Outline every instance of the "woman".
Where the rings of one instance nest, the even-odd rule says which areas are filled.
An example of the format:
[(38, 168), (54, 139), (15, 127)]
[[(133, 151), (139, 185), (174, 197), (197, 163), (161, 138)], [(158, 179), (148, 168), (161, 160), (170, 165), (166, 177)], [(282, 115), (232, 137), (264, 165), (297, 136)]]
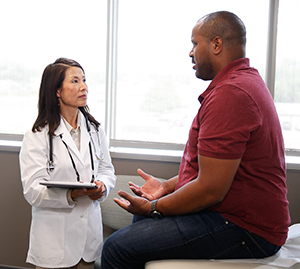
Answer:
[[(30, 235), (30, 244), (27, 258), (27, 262), (31, 263), (40, 268), (93, 268), (94, 261), (100, 258), (103, 243), (101, 211), (99, 202), (104, 200), (114, 186), (116, 180), (107, 145), (105, 134), (101, 126), (88, 111), (87, 102), (88, 90), (84, 70), (77, 62), (64, 58), (60, 58), (45, 68), (42, 78), (39, 93), (38, 116), (31, 130), (25, 134), (20, 154), (21, 179), (25, 198), (32, 207), (32, 219)], [(97, 185), (97, 189), (77, 188), (48, 188), (41, 184), (52, 181), (83, 182), (93, 182)]]

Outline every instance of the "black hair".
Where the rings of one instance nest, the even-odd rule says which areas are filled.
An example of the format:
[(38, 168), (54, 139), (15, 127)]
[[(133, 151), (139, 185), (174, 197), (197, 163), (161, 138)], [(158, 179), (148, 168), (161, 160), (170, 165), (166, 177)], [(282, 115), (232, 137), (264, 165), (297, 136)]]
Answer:
[(206, 38), (210, 41), (214, 39), (216, 36), (220, 36), (224, 40), (224, 44), (229, 45), (239, 45), (246, 46), (246, 29), (244, 24), (238, 16), (233, 13), (226, 11), (220, 11), (212, 13), (206, 15), (197, 21), (201, 23), (200, 32), (202, 36)]
[[(57, 90), (61, 88), (65, 77), (65, 73), (67, 69), (73, 66), (78, 67), (84, 72), (84, 70), (81, 65), (77, 62), (73, 60), (65, 58), (58, 58), (53, 64), (49, 64), (45, 69), (42, 76), (39, 92), (38, 111), (38, 115), (36, 120), (31, 130), (34, 132), (41, 131), (48, 123), (49, 129), (49, 133), (53, 135), (58, 126), (59, 126), (61, 117), (59, 104), (59, 100), (57, 96)], [(79, 109), (90, 122), (97, 128), (100, 124), (90, 113), (87, 105), (83, 107), (79, 107)]]

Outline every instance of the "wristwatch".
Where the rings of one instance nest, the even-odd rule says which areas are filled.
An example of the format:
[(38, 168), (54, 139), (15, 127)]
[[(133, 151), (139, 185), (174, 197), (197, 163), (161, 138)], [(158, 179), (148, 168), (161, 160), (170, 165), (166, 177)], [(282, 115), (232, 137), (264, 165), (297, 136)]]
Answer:
[(153, 202), (152, 200), (151, 207), (151, 212), (150, 214), (152, 218), (157, 219), (161, 219), (163, 218), (163, 214), (157, 210), (157, 201), (159, 200), (154, 200)]

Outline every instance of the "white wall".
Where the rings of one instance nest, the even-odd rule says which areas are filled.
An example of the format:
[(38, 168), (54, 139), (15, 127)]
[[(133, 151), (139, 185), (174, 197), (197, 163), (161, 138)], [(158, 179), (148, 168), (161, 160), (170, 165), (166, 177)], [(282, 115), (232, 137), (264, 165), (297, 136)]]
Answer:
[[(23, 197), (20, 177), (18, 156), (18, 152), (10, 152), (0, 151), (0, 183), (1, 181), (0, 194), (0, 264), (5, 264), (14, 266), (33, 267), (25, 263), (28, 244), (28, 239), (31, 216), (31, 209)], [(179, 163), (134, 160), (112, 159), (116, 170), (116, 174), (120, 174), (135, 175), (137, 168), (141, 168), (147, 172), (162, 178), (170, 178), (178, 173)], [(290, 210), (292, 219), (292, 223), (300, 223), (300, 198), (299, 194), (300, 186), (300, 171), (288, 171), (287, 176), (288, 194), (288, 198), (290, 202)]]

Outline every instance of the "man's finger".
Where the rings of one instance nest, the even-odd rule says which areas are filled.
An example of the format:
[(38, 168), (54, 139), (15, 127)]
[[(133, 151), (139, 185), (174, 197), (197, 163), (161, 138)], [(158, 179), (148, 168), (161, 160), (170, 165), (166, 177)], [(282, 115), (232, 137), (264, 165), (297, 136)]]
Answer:
[(122, 199), (115, 198), (113, 199), (115, 203), (116, 202), (119, 206), (128, 211), (129, 202)]
[(132, 198), (132, 196), (126, 192), (121, 190), (119, 192), (118, 190), (118, 195), (127, 200), (130, 202), (131, 202)]
[(137, 170), (137, 171), (140, 176), (145, 180), (147, 180), (150, 176), (150, 175), (146, 173), (142, 170), (140, 169)]
[(133, 187), (135, 186), (130, 186), (130, 188), (136, 195), (141, 196), (142, 194), (142, 193), (139, 188)]

